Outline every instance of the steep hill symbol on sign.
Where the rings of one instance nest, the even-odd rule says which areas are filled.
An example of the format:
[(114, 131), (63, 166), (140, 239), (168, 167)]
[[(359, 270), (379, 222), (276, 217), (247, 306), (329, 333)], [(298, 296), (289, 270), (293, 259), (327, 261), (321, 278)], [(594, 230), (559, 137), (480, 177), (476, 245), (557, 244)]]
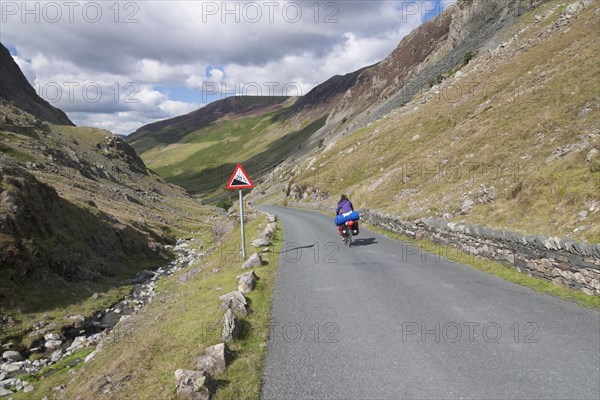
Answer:
[(246, 172), (240, 164), (238, 164), (235, 169), (227, 185), (227, 189), (233, 190), (236, 189), (249, 189), (254, 187), (253, 183)]

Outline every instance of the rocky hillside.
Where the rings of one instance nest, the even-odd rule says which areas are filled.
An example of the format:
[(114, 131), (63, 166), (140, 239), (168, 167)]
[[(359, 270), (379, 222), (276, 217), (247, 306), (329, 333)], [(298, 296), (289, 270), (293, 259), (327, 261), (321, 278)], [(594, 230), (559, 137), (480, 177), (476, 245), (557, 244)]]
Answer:
[[(0, 42), (0, 100), (4, 102), (12, 105), (37, 117), (42, 120), (56, 124), (67, 125), (74, 125), (62, 110), (55, 108), (46, 101), (37, 95), (34, 89), (29, 83), (7, 49)], [(2, 123), (6, 125), (11, 125), (11, 120), (4, 120)]]
[[(26, 335), (40, 319), (61, 317), (51, 325), (58, 330), (64, 324), (73, 324), (66, 314), (73, 312), (87, 316), (116, 302), (129, 289), (128, 282), (144, 269), (155, 269), (166, 264), (173, 256), (170, 249), (176, 238), (195, 232), (208, 243), (213, 239), (210, 230), (212, 210), (201, 206), (182, 189), (167, 183), (147, 169), (144, 163), (124, 140), (107, 131), (94, 128), (52, 124), (3, 101), (0, 105), (0, 274), (0, 342), (19, 348), (35, 339)], [(94, 292), (105, 293), (99, 298)]]
[[(151, 171), (125, 140), (105, 130), (54, 124), (2, 100), (0, 104), (0, 283), (0, 397), (17, 399), (176, 398), (176, 393), (194, 390), (173, 379), (173, 372), (189, 366), (199, 349), (207, 349), (217, 337), (201, 327), (216, 326), (222, 318), (223, 288), (237, 287), (239, 232), (235, 232), (234, 213), (224, 216), (213, 208), (200, 205), (181, 188), (168, 183)], [(254, 327), (251, 334), (228, 344), (238, 363), (232, 368), (213, 371), (219, 390), (214, 398), (257, 398), (260, 392), (262, 364), (267, 347), (257, 345), (257, 339), (267, 337), (273, 284), (278, 251), (263, 253), (264, 263), (255, 255), (260, 267), (260, 285), (253, 274), (251, 293), (246, 294), (252, 313), (244, 305), (244, 324)], [(266, 218), (248, 206), (246, 215), (248, 236), (265, 232)], [(277, 243), (276, 224), (272, 222), (268, 238)], [(229, 247), (230, 259), (221, 252)], [(228, 115), (227, 107), (221, 107), (222, 115)]]
[[(516, 15), (513, 22), (496, 31), (456, 67), (451, 67), (430, 84), (422, 87), (411, 100), (394, 109), (389, 101), (403, 93), (404, 87), (371, 117), (389, 106), (392, 110), (379, 119), (348, 119), (361, 129), (350, 130), (342, 137), (331, 134), (323, 147), (304, 158), (281, 166), (253, 194), (257, 201), (264, 195), (271, 199), (317, 202), (333, 205), (341, 191), (349, 194), (357, 206), (380, 209), (397, 215), (409, 221), (424, 217), (438, 217), (457, 222), (462, 221), (531, 234), (557, 235), (592, 242), (600, 242), (600, 170), (598, 166), (600, 149), (600, 71), (598, 67), (600, 9), (598, 1), (577, 1), (569, 4), (551, 0)], [(431, 57), (443, 61), (448, 47), (456, 46), (456, 39), (449, 37)], [(481, 41), (481, 30), (468, 31), (461, 36), (464, 42)], [(454, 10), (451, 25), (464, 23), (463, 12)], [(425, 79), (429, 63), (407, 83)], [(500, 21), (512, 10), (498, 10)], [(469, 2), (458, 2), (458, 10)]]
[(178, 225), (172, 214), (184, 205), (195, 207), (193, 201), (180, 189), (166, 183), (148, 171), (143, 162), (125, 141), (108, 132), (92, 128), (51, 125), (10, 105), (1, 105), (0, 112), (12, 124), (0, 124), (0, 213), (0, 245), (2, 249), (0, 263), (5, 280), (0, 288), (0, 299), (13, 301), (14, 297), (8, 295), (11, 287), (32, 282), (94, 281), (119, 275), (130, 265), (137, 264), (137, 268), (149, 262), (158, 262), (170, 256), (161, 246), (172, 240), (172, 228)]
[(351, 129), (363, 126), (379, 119), (391, 111), (408, 103), (420, 91), (428, 88), (444, 79), (449, 72), (461, 67), (463, 63), (479, 52), (484, 52), (500, 43), (501, 34), (516, 23), (523, 13), (542, 2), (515, 0), (462, 0), (449, 7), (439, 16), (420, 26), (402, 40), (398, 47), (381, 63), (362, 74), (357, 85), (347, 93), (344, 99), (333, 112), (331, 118), (338, 120), (343, 117), (352, 119)]

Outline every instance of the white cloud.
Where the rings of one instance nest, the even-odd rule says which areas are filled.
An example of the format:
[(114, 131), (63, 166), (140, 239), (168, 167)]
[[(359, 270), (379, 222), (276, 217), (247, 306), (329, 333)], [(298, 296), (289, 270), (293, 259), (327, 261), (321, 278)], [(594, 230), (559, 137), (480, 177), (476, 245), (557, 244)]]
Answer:
[[(280, 85), (274, 89), (301, 87), (303, 93), (334, 75), (347, 73), (379, 61), (389, 54), (404, 36), (421, 23), (422, 17), (402, 1), (383, 1), (301, 2), (287, 1), (265, 2), (232, 1), (224, 2), (172, 1), (166, 2), (37, 2), (27, 5), (30, 10), (37, 6), (37, 15), (24, 13), (25, 2), (2, 2), (2, 43), (17, 49), (16, 60), (29, 80), (47, 97), (58, 85), (64, 91), (52, 104), (65, 110), (76, 123), (110, 127), (117, 133), (129, 133), (146, 123), (188, 112), (207, 100), (201, 91), (207, 82), (223, 83), (226, 93), (250, 92), (257, 83), (267, 95), (274, 82)], [(99, 87), (103, 94), (97, 99), (93, 96)], [(60, 19), (55, 8), (60, 7)]]
[(29, 83), (33, 85), (35, 81), (35, 73), (30, 62), (16, 55), (13, 57), (15, 61), (29, 82)]
[(199, 108), (199, 105), (194, 103), (188, 103), (179, 101), (167, 100), (158, 105), (159, 109), (166, 113), (170, 117), (186, 114), (194, 110)]

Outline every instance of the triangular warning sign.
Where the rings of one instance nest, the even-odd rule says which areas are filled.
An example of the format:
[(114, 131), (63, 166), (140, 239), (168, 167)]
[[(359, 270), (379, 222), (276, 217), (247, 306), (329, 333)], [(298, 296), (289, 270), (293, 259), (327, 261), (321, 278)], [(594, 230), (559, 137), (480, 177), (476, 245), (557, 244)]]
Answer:
[(249, 189), (254, 188), (254, 184), (246, 172), (240, 164), (238, 164), (235, 169), (226, 187), (230, 190), (243, 189)]

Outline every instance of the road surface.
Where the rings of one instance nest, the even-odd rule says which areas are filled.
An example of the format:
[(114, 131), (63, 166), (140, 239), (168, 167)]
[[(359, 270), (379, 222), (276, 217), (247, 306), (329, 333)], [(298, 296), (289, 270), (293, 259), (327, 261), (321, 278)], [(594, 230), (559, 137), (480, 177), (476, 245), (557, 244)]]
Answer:
[(273, 320), (264, 376), (263, 399), (485, 399), (600, 399), (600, 313), (502, 280), (458, 263), (445, 260), (362, 228), (355, 247), (344, 247), (330, 218), (317, 213), (268, 206), (262, 209), (278, 215), (283, 226), (285, 243), (281, 255), (274, 293)]

